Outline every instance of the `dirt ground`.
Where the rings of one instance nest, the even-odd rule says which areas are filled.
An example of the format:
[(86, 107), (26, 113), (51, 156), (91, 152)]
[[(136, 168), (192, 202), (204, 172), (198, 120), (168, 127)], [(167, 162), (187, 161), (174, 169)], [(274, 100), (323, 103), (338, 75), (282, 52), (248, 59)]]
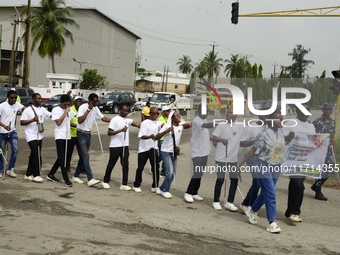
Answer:
[[(241, 212), (215, 211), (212, 207), (213, 190), (216, 176), (207, 176), (203, 178), (199, 194), (203, 197), (204, 201), (189, 204), (184, 201), (183, 197), (190, 179), (190, 171), (191, 163), (189, 149), (190, 131), (184, 131), (181, 143), (181, 154), (178, 159), (178, 170), (176, 178), (176, 191), (172, 186), (171, 191), (173, 198), (168, 200), (150, 192), (152, 178), (147, 164), (143, 174), (142, 193), (129, 192), (119, 190), (121, 169), (119, 164), (114, 168), (111, 178), (111, 189), (105, 190), (99, 185), (89, 187), (85, 184), (75, 184), (70, 189), (59, 183), (48, 182), (45, 178), (56, 158), (56, 153), (53, 135), (54, 123), (47, 121), (42, 153), (43, 159), (43, 183), (33, 183), (23, 179), (26, 169), (30, 150), (24, 138), (23, 128), (18, 126), (19, 144), (20, 150), (16, 165), (17, 178), (7, 177), (4, 181), (0, 180), (0, 254), (71, 254), (227, 254), (340, 254), (339, 236), (340, 232), (339, 210), (340, 206), (340, 190), (324, 188), (322, 193), (329, 198), (328, 202), (316, 200), (308, 182), (306, 185), (305, 195), (301, 213), (302, 223), (288, 223), (283, 215), (286, 209), (288, 178), (280, 178), (277, 185), (277, 224), (283, 229), (280, 234), (274, 235), (266, 232), (267, 222), (264, 206), (259, 212), (260, 219), (257, 225), (251, 225)], [(109, 155), (107, 129), (108, 123), (98, 122), (104, 149), (104, 156), (101, 152), (95, 125), (93, 127), (90, 162), (94, 177), (102, 181)], [(131, 127), (130, 138), (129, 186), (133, 185), (135, 171), (137, 167), (138, 129)], [(251, 178), (245, 176), (239, 186), (244, 196), (251, 185)], [(74, 172), (78, 157), (74, 152), (70, 177)], [(237, 206), (242, 202), (242, 195), (238, 192), (234, 201)], [(337, 179), (329, 179), (326, 183), (337, 183)], [(241, 149), (239, 155), (239, 161), (245, 152)], [(55, 176), (62, 180), (60, 170)], [(81, 179), (86, 180), (86, 176), (81, 174)], [(208, 160), (213, 163), (213, 155)], [(134, 116), (137, 122), (140, 116)]]

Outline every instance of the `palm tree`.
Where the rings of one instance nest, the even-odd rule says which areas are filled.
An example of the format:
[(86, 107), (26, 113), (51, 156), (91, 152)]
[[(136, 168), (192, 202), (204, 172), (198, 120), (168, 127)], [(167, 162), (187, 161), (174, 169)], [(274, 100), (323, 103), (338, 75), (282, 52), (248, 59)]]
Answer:
[(213, 74), (215, 73), (216, 77), (216, 84), (217, 82), (217, 78), (223, 65), (221, 62), (223, 62), (223, 59), (217, 57), (218, 53), (219, 52), (214, 53), (214, 55), (212, 51), (208, 52), (210, 53), (205, 54), (204, 62), (206, 63), (208, 78), (213, 78)]
[[(53, 73), (56, 73), (55, 69), (54, 58), (55, 55), (61, 56), (61, 55), (66, 44), (65, 38), (69, 38), (72, 44), (74, 43), (73, 34), (64, 26), (70, 25), (74, 26), (79, 29), (79, 25), (72, 19), (67, 17), (71, 16), (72, 8), (70, 7), (66, 7), (64, 0), (40, 0), (40, 6), (36, 8), (32, 7), (31, 10), (32, 19), (31, 17), (32, 27), (32, 43), (31, 50), (33, 51), (37, 44), (39, 44), (38, 49), (38, 54), (43, 58), (47, 55), (51, 60)], [(22, 8), (21, 13), (23, 14), (27, 13), (27, 6)]]
[(237, 67), (237, 63), (239, 59), (239, 55), (237, 54), (235, 55), (231, 54), (231, 60), (227, 59), (223, 62), (228, 63), (225, 67), (224, 71), (228, 77), (228, 74), (230, 78), (232, 78), (236, 77)]
[(197, 77), (200, 78), (204, 78), (202, 77), (206, 76), (207, 72), (207, 68), (205, 60), (203, 59), (204, 60), (200, 60), (199, 63), (196, 64), (194, 71), (195, 72)]
[(179, 61), (175, 64), (179, 65), (179, 71), (185, 74), (189, 74), (192, 70), (193, 69), (193, 65), (191, 63), (192, 61), (189, 56), (185, 55), (183, 55), (183, 57), (179, 59)]

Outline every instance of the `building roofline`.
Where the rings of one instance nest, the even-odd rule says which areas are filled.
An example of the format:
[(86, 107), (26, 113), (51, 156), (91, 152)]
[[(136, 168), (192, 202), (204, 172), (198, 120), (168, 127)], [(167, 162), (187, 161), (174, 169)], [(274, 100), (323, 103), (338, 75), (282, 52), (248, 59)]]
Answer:
[[(94, 11), (98, 13), (102, 16), (116, 24), (120, 27), (128, 32), (137, 38), (137, 40), (142, 38), (131, 31), (116, 21), (112, 18), (102, 12), (96, 8), (94, 7), (85, 8), (80, 7), (76, 7), (70, 6), (71, 7), (76, 11), (77, 10), (90, 10)], [(0, 8), (12, 8), (17, 7), (15, 8), (20, 8), (24, 5), (16, 6), (18, 5), (13, 5), (9, 6), (0, 6)], [(31, 7), (38, 8), (39, 8), (39, 6), (33, 6)]]

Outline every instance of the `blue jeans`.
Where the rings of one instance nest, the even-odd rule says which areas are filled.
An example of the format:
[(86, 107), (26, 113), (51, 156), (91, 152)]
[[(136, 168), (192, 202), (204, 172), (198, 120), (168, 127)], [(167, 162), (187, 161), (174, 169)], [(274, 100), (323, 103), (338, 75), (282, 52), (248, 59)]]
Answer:
[(177, 156), (176, 154), (173, 161), (173, 153), (164, 152), (160, 152), (162, 153), (163, 163), (164, 167), (165, 165), (165, 178), (162, 185), (160, 186), (160, 190), (164, 192), (169, 192), (171, 184), (174, 178), (175, 173), (176, 175), (177, 163)]
[[(224, 164), (224, 162), (220, 162), (216, 161), (216, 166), (221, 167), (221, 171), (217, 171), (217, 179), (215, 184), (214, 195), (214, 202), (219, 202), (220, 195), (221, 193), (221, 189), (225, 179), (225, 173), (229, 170), (222, 171), (222, 167), (226, 166), (228, 170), (229, 165), (231, 170), (233, 169), (230, 167), (234, 167), (234, 170), (236, 170), (237, 162)], [(233, 172), (231, 171), (229, 172), (230, 182), (231, 180), (227, 202), (232, 203), (234, 202), (234, 200), (237, 188), (238, 182), (238, 176), (237, 172)]]
[[(11, 151), (11, 156), (9, 162), (8, 168), (7, 169), (9, 170), (13, 168), (15, 164), (18, 152), (19, 147), (18, 146), (18, 136), (16, 132), (17, 131), (13, 131), (9, 133), (0, 134), (0, 147), (4, 154), (2, 155), (5, 156), (6, 156), (5, 151), (7, 140), (10, 143), (12, 152)], [(0, 172), (3, 172), (4, 167), (3, 164), (3, 158), (0, 154)]]
[(261, 188), (261, 191), (259, 195), (252, 205), (252, 211), (256, 212), (265, 204), (267, 218), (269, 222), (275, 221), (276, 217), (276, 193), (275, 186), (280, 174), (280, 170), (276, 171), (278, 172), (268, 170), (264, 172), (265, 167), (270, 167), (268, 166), (277, 167), (281, 165), (271, 165), (266, 162), (259, 160), (260, 172), (260, 178), (259, 180)]
[[(159, 158), (159, 164), (163, 159), (161, 151), (161, 147), (164, 141), (165, 140), (158, 140), (159, 155), (158, 160)], [(161, 174), (164, 174), (165, 176), (165, 166), (163, 162), (162, 167)]]
[(77, 131), (77, 135), (80, 152), (80, 155), (81, 157), (79, 161), (75, 172), (74, 177), (79, 177), (81, 171), (84, 166), (85, 168), (86, 173), (89, 181), (93, 179), (93, 178), (89, 162), (89, 153), (88, 153), (91, 143), (91, 134), (87, 134), (79, 131)]
[[(252, 185), (249, 190), (245, 198), (242, 203), (242, 205), (247, 206), (252, 206), (258, 195), (258, 192), (260, 188), (259, 176), (259, 172), (255, 172), (259, 170), (258, 163), (259, 165), (259, 160), (257, 156), (255, 155), (254, 155), (246, 162), (248, 167), (250, 167), (251, 173), (253, 179), (252, 181)], [(257, 170), (253, 168), (257, 167)]]

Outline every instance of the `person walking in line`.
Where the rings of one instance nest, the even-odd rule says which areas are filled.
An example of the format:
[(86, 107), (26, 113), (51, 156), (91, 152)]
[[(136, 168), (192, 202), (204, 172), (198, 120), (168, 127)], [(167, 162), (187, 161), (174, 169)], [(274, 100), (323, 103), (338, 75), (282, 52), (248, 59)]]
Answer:
[(153, 181), (151, 191), (155, 193), (157, 190), (159, 179), (159, 165), (157, 149), (158, 149), (157, 142), (155, 139), (156, 136), (164, 124), (162, 121), (156, 121), (159, 113), (157, 107), (152, 107), (150, 110), (150, 118), (142, 122), (140, 126), (140, 130), (138, 136), (140, 139), (138, 153), (138, 167), (136, 171), (135, 181), (132, 189), (138, 193), (142, 192), (140, 186), (142, 182), (142, 174), (144, 167), (148, 160), (149, 160), (153, 177)]
[(143, 107), (142, 112), (142, 121), (143, 121), (150, 118), (150, 111), (151, 105), (150, 107), (150, 103), (149, 101), (147, 102), (145, 107)]
[[(81, 159), (81, 155), (77, 137), (77, 127), (78, 119), (75, 115), (71, 120), (71, 138), (69, 150), (69, 157), (67, 160), (67, 172), (70, 172), (70, 163), (72, 156), (75, 145), (76, 146), (79, 158), (78, 165)], [(82, 99), (80, 96), (76, 96), (73, 103), (72, 107), (69, 109), (77, 114), (78, 112), (79, 107), (82, 103)], [(78, 178), (78, 183), (84, 183), (83, 181)], [(75, 177), (73, 177), (72, 179), (74, 182)], [(86, 173), (84, 168), (81, 170), (84, 171)]]
[[(285, 213), (286, 219), (293, 222), (300, 222), (303, 220), (299, 216), (301, 212), (301, 207), (303, 199), (304, 193), (304, 188), (305, 190), (304, 184), (305, 176), (294, 175), (289, 177), (290, 179), (288, 189), (288, 196), (287, 209)], [(304, 114), (299, 108), (296, 108), (297, 117), (285, 123), (285, 127), (282, 128), (285, 136), (288, 143), (285, 149), (288, 149), (288, 145), (291, 140), (295, 137), (295, 132), (299, 132), (312, 134), (316, 133), (314, 125), (308, 122), (307, 120), (309, 116)], [(309, 112), (310, 108), (308, 104), (302, 104)]]
[(204, 199), (198, 195), (198, 191), (200, 187), (201, 182), (201, 178), (203, 175), (203, 170), (207, 164), (208, 158), (211, 148), (210, 141), (210, 137), (208, 129), (213, 127), (213, 123), (207, 123), (207, 114), (202, 114), (201, 109), (201, 104), (198, 107), (198, 116), (193, 119), (192, 124), (192, 135), (190, 141), (190, 151), (191, 157), (193, 164), (193, 175), (190, 181), (186, 192), (184, 195), (184, 200), (189, 203), (196, 201), (201, 201)]
[(110, 152), (110, 156), (109, 161), (107, 165), (105, 174), (104, 179), (101, 184), (105, 190), (110, 188), (109, 184), (110, 180), (112, 171), (119, 157), (121, 158), (122, 172), (122, 181), (120, 187), (121, 190), (129, 191), (132, 188), (128, 186), (129, 156), (129, 126), (134, 126), (139, 128), (140, 124), (135, 123), (132, 119), (126, 118), (129, 112), (129, 107), (125, 104), (120, 106), (120, 112), (119, 116), (112, 118), (109, 125), (108, 134), (111, 138), (110, 145), (109, 144)]
[(81, 154), (81, 158), (82, 160), (78, 162), (77, 168), (72, 180), (77, 183), (84, 183), (79, 177), (81, 171), (84, 165), (87, 176), (88, 182), (87, 184), (89, 187), (98, 184), (100, 181), (93, 178), (92, 173), (90, 166), (89, 159), (89, 150), (91, 143), (91, 131), (95, 118), (100, 119), (105, 122), (110, 122), (111, 119), (106, 117), (102, 114), (97, 106), (99, 99), (97, 94), (91, 93), (88, 98), (88, 103), (84, 104), (79, 107), (77, 115), (78, 119), (77, 130), (77, 135), (79, 147)]
[(60, 166), (62, 174), (64, 181), (64, 185), (67, 187), (72, 187), (72, 184), (69, 179), (67, 172), (67, 165), (69, 165), (70, 153), (70, 142), (71, 138), (70, 131), (71, 131), (70, 127), (71, 119), (76, 116), (76, 113), (70, 110), (70, 96), (66, 95), (62, 95), (60, 98), (60, 106), (53, 108), (52, 113), (52, 120), (55, 121), (55, 128), (54, 132), (56, 144), (57, 154), (57, 159), (53, 166), (52, 166), (51, 170), (47, 176), (47, 179), (53, 182), (57, 182), (59, 181), (54, 175)]
[[(167, 124), (168, 118), (170, 112), (170, 108), (167, 106), (163, 106), (162, 109), (162, 113), (158, 120), (159, 121), (164, 122), (162, 123)], [(164, 137), (163, 137), (158, 140), (159, 158), (158, 156), (159, 163), (161, 163), (163, 159), (162, 160), (161, 148), (164, 141)], [(163, 163), (162, 162), (162, 167), (160, 175), (163, 176), (165, 176), (165, 168)]]
[[(229, 173), (230, 185), (228, 197), (226, 202), (224, 206), (231, 211), (236, 211), (239, 209), (233, 204), (235, 198), (238, 182), (238, 175), (235, 170), (236, 168), (238, 159), (237, 156), (240, 145), (240, 141), (242, 138), (245, 129), (242, 122), (236, 122), (237, 115), (233, 115), (233, 108), (228, 108), (226, 117), (227, 123), (225, 122), (220, 123), (216, 128), (213, 133), (213, 137), (212, 141), (217, 142), (217, 146), (215, 155), (215, 159), (217, 167), (217, 179), (215, 184), (213, 205), (212, 205), (215, 210), (222, 210), (219, 201), (222, 186), (225, 181), (225, 172), (227, 172), (222, 169), (227, 169)], [(226, 145), (228, 145), (227, 149), (226, 149)], [(226, 150), (227, 150), (227, 157), (226, 154)]]
[(315, 128), (316, 133), (326, 134), (330, 134), (330, 140), (326, 156), (323, 167), (323, 171), (322, 175), (320, 179), (316, 179), (314, 184), (310, 187), (315, 193), (315, 199), (327, 201), (327, 197), (325, 197), (321, 191), (321, 188), (324, 182), (333, 174), (333, 170), (335, 165), (335, 160), (334, 155), (336, 155), (335, 146), (335, 139), (334, 135), (336, 132), (335, 127), (336, 129), (335, 121), (331, 117), (333, 110), (333, 105), (329, 102), (325, 102), (321, 108), (323, 113), (321, 117), (313, 121), (313, 124)]
[(29, 146), (31, 151), (30, 155), (27, 169), (26, 174), (24, 178), (26, 180), (37, 182), (42, 182), (41, 173), (42, 160), (41, 159), (41, 151), (43, 139), (43, 133), (41, 129), (40, 132), (38, 126), (43, 124), (44, 119), (48, 119), (51, 117), (51, 113), (41, 106), (42, 102), (42, 96), (38, 93), (34, 93), (32, 96), (33, 105), (25, 110), (22, 115), (20, 121), (20, 125), (25, 126), (25, 134), (26, 140)]
[[(246, 163), (251, 170), (252, 180), (252, 184), (246, 196), (243, 201), (240, 205), (240, 209), (244, 212), (243, 213), (249, 217), (249, 211), (254, 202), (257, 198), (259, 189), (260, 189), (259, 176), (258, 171), (259, 173), (258, 161), (259, 163), (258, 155), (259, 151), (257, 149), (255, 153)], [(257, 136), (263, 129), (267, 128), (267, 115), (259, 115), (259, 119), (256, 123), (252, 123), (252, 126), (247, 126), (241, 141), (240, 143), (240, 147), (247, 147), (248, 152), (251, 149)], [(260, 110), (268, 110), (268, 107), (264, 107)]]
[(259, 171), (261, 192), (254, 202), (249, 212), (249, 222), (252, 224), (257, 224), (258, 216), (257, 218), (257, 213), (261, 207), (265, 204), (266, 212), (268, 223), (267, 231), (273, 233), (278, 233), (282, 231), (277, 225), (275, 221), (276, 219), (276, 192), (275, 187), (281, 171), (281, 167), (280, 167), (284, 160), (284, 155), (285, 137), (283, 133), (281, 122), (282, 122), (282, 116), (279, 110), (276, 110), (268, 116), (268, 119), (273, 120), (268, 122), (268, 127), (259, 133), (256, 138), (253, 146), (241, 162), (237, 167), (237, 171), (240, 171), (243, 164), (253, 156), (258, 148), (259, 152), (258, 156), (259, 160)]
[[(17, 98), (17, 92), (14, 90), (9, 90), (7, 93), (7, 99), (9, 100), (0, 104), (0, 147), (4, 154), (6, 148), (6, 144), (9, 143), (11, 146), (11, 154), (8, 167), (6, 173), (8, 175), (14, 178), (18, 175), (14, 172), (14, 168), (19, 148), (18, 145), (18, 136), (16, 130), (16, 122), (17, 112), (26, 109), (22, 104), (16, 102)], [(3, 158), (4, 157), (0, 156), (0, 174), (2, 178), (2, 173), (5, 169), (4, 168)]]
[(164, 125), (160, 131), (156, 136), (156, 140), (158, 140), (164, 136), (164, 142), (161, 149), (162, 156), (163, 160), (163, 164), (165, 164), (166, 173), (165, 178), (162, 185), (157, 189), (156, 194), (162, 195), (163, 197), (168, 199), (173, 198), (170, 192), (170, 187), (176, 173), (177, 165), (177, 158), (179, 145), (183, 130), (184, 129), (190, 128), (191, 124), (190, 123), (180, 124), (182, 120), (180, 114), (176, 111), (172, 111), (169, 115), (168, 121), (166, 125)]

